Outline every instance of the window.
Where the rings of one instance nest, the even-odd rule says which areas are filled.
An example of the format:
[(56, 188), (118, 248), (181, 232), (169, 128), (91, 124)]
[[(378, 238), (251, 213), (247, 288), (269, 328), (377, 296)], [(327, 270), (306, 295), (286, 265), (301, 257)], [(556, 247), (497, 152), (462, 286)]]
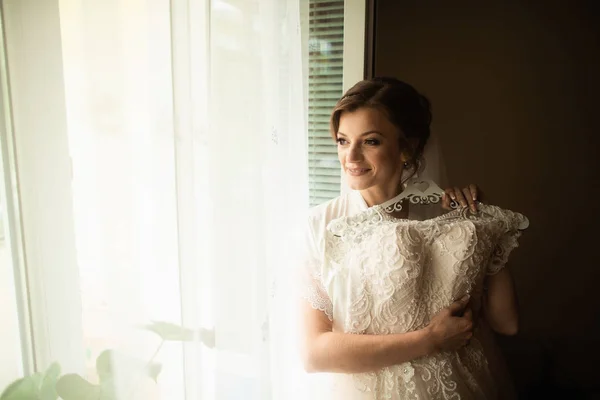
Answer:
[[(83, 3), (52, 1), (4, 2), (1, 10), (6, 61), (0, 51), (0, 89), (11, 110), (0, 117), (11, 117), (10, 129), (0, 133), (0, 150), (6, 169), (0, 191), (0, 208), (9, 241), (0, 242), (0, 265), (12, 263), (14, 270), (2, 275), (7, 307), (0, 310), (13, 334), (1, 349), (13, 347), (12, 364), (0, 371), (0, 386), (20, 375), (43, 370), (58, 361), (64, 373), (76, 373), (93, 384), (101, 383), (96, 359), (107, 349), (115, 349), (145, 365), (155, 361), (163, 366), (158, 380), (144, 375), (140, 396), (185, 400), (243, 397), (249, 399), (305, 399), (294, 374), (284, 374), (298, 365), (289, 353), (274, 351), (290, 337), (276, 333), (289, 328), (275, 318), (273, 294), (273, 277), (285, 270), (291, 246), (280, 232), (301, 221), (280, 218), (288, 211), (292, 216), (339, 194), (341, 176), (335, 145), (328, 132), (329, 112), (344, 91), (346, 79), (358, 80), (347, 66), (348, 42), (360, 49), (361, 45), (347, 39), (346, 21), (364, 18), (364, 12), (350, 18), (347, 11), (362, 1), (285, 0), (220, 1), (154, 0), (132, 4), (125, 1)], [(183, 343), (155, 335), (153, 320), (182, 325), (200, 333), (201, 343)], [(136, 386), (138, 379), (124, 380), (124, 384)], [(205, 340), (203, 332), (216, 333)]]
[(309, 198), (310, 206), (314, 206), (340, 195), (340, 170), (335, 143), (331, 137), (329, 129), (329, 117), (333, 108), (343, 92), (344, 20), (344, 1), (309, 0), (308, 47), (308, 115), (309, 175)]
[(303, 19), (307, 34), (305, 38), (308, 50), (306, 55), (305, 74), (307, 78), (305, 94), (308, 101), (307, 126), (308, 130), (309, 206), (314, 206), (336, 197), (345, 189), (341, 175), (336, 146), (329, 132), (329, 120), (331, 112), (337, 101), (347, 89), (363, 78), (364, 72), (365, 16), (366, 4), (364, 0), (305, 0), (305, 15)]

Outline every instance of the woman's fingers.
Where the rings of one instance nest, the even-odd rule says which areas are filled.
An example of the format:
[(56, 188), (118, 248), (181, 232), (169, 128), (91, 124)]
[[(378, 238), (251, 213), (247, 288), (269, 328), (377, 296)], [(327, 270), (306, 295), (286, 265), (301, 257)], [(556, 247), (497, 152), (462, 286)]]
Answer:
[(442, 208), (448, 210), (452, 209), (451, 208), (451, 204), (450, 206), (451, 200), (451, 199), (447, 192), (445, 191), (442, 195)]
[(476, 197), (473, 193), (471, 189), (472, 184), (468, 187), (465, 187), (462, 192), (467, 201), (468, 205), (473, 212), (476, 212), (477, 210), (476, 202), (475, 201)]
[(468, 187), (471, 197), (473, 201), (477, 201), (478, 199), (479, 192), (479, 188), (474, 184), (470, 184)]
[(455, 193), (454, 188), (448, 188), (444, 190), (444, 195), (442, 199), (442, 205), (445, 209), (450, 210), (452, 209), (452, 202), (456, 202), (456, 197)]
[(466, 339), (464, 343), (464, 345), (469, 345), (472, 337), (473, 335), (474, 334), (470, 333), (468, 335), (467, 333)]
[(473, 317), (473, 313), (471, 308), (469, 306), (465, 311), (463, 315), (463, 317), (471, 321), (472, 321)]
[(444, 195), (442, 199), (442, 205), (445, 209), (449, 209), (452, 207), (450, 205), (452, 201), (456, 202), (462, 207), (469, 207), (473, 212), (477, 212), (477, 203), (481, 196), (479, 188), (475, 184), (471, 184), (461, 190), (457, 187), (449, 188), (444, 191)]
[(454, 302), (449, 306), (447, 308), (452, 316), (462, 312), (469, 302), (470, 296), (467, 295)]
[(454, 188), (454, 192), (455, 200), (463, 207), (467, 207), (468, 205), (468, 203), (464, 195), (462, 190), (461, 190), (457, 187)]
[(451, 209), (451, 204), (453, 201), (457, 203), (462, 207), (469, 207), (473, 212), (477, 212), (477, 203), (482, 197), (482, 193), (476, 184), (470, 184), (462, 189), (456, 187), (452, 187), (445, 190), (442, 199), (442, 207), (446, 209)]

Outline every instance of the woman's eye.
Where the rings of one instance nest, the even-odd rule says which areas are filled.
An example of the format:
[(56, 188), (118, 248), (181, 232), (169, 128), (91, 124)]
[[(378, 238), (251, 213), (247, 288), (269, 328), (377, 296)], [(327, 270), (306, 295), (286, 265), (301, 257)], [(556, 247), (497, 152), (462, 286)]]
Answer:
[(365, 143), (369, 145), (379, 145), (380, 143), (380, 141), (376, 139), (369, 139), (365, 140)]
[(346, 144), (346, 140), (342, 138), (337, 138), (336, 141), (338, 144), (342, 145)]

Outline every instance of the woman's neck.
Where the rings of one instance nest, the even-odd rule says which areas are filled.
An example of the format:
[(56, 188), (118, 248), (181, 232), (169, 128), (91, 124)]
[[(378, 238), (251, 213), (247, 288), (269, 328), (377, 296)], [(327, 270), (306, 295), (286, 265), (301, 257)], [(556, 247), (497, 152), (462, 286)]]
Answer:
[(403, 185), (398, 185), (400, 186), (392, 190), (389, 189), (387, 190), (380, 188), (370, 188), (359, 191), (368, 207), (373, 207), (371, 206), (382, 204), (392, 199), (400, 194), (404, 189)]

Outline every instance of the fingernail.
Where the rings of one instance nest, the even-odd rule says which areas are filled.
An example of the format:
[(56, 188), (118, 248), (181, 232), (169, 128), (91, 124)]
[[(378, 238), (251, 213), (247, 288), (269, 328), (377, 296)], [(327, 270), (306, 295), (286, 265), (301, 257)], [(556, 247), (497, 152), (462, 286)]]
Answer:
[(454, 200), (456, 200), (456, 196), (453, 194), (452, 193), (451, 198)]

